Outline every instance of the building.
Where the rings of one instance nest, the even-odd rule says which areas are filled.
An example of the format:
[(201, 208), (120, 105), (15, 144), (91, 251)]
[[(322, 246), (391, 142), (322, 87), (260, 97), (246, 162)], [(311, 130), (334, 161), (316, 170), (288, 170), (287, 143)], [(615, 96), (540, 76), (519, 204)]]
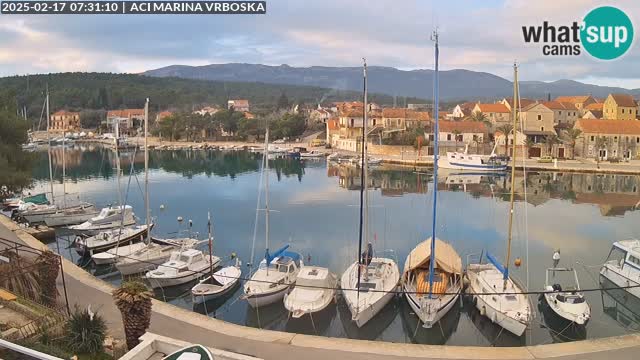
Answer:
[[(507, 107), (509, 111), (512, 111), (513, 100), (512, 96), (508, 98), (504, 98), (499, 102), (501, 103)], [(520, 108), (524, 108), (532, 104), (537, 102), (536, 100), (521, 98), (520, 101)]]
[(520, 119), (523, 123), (525, 134), (529, 131), (540, 132), (551, 132), (555, 133), (554, 128), (554, 111), (550, 109), (542, 103), (536, 103), (534, 102), (523, 108), (521, 112), (519, 113)]
[(626, 159), (637, 158), (640, 154), (640, 121), (632, 120), (604, 119), (580, 119), (575, 122), (574, 128), (581, 130), (581, 134), (576, 141), (575, 152), (576, 156), (587, 158), (598, 158), (605, 160), (612, 158), (619, 158)]
[(553, 111), (554, 115), (554, 125), (564, 127), (571, 127), (580, 116), (580, 111), (576, 108), (574, 104), (566, 102), (562, 102), (555, 100), (557, 101), (550, 101), (541, 103), (548, 108)]
[(206, 106), (199, 110), (193, 112), (196, 114), (203, 115), (201, 116), (208, 115), (213, 115), (219, 111), (221, 110), (217, 107)]
[(473, 102), (467, 102), (465, 103), (456, 105), (452, 111), (452, 117), (456, 119), (460, 119), (471, 116), (472, 113), (477, 103)]
[(637, 104), (631, 95), (625, 94), (609, 94), (604, 102), (603, 109), (603, 118), (606, 119), (631, 120), (635, 120), (637, 115)]
[(228, 100), (227, 105), (228, 110), (232, 108), (236, 111), (246, 112), (250, 111), (249, 102), (248, 100), (244, 99), (235, 99), (231, 100)]
[(504, 104), (500, 103), (477, 103), (473, 109), (471, 113), (483, 113), (487, 118), (492, 123), (494, 127), (502, 125), (510, 122), (511, 118), (510, 114), (511, 114), (510, 110)]
[(586, 110), (582, 117), (584, 119), (602, 119), (603, 115), (603, 114), (602, 110), (598, 111), (599, 110)]
[(450, 141), (461, 142), (466, 144), (473, 143), (483, 143), (487, 135), (487, 130), (486, 126), (483, 122), (475, 121), (454, 121), (440, 120), (438, 124), (439, 126), (438, 137), (439, 141)]
[(173, 112), (169, 111), (161, 111), (163, 112), (159, 112), (156, 116), (156, 120), (154, 121), (158, 122), (161, 121), (166, 118), (173, 115)]
[(120, 133), (131, 133), (134, 128), (140, 128), (144, 121), (144, 109), (123, 109), (121, 110), (109, 110), (107, 113), (107, 125), (114, 131), (113, 127), (116, 121), (120, 123), (119, 128)]
[(577, 109), (579, 113), (578, 116), (582, 116), (585, 111), (587, 106), (597, 102), (591, 95), (585, 95), (581, 96), (559, 96), (554, 100), (561, 103), (568, 103), (573, 105)]
[(308, 121), (307, 119), (308, 124), (306, 125), (312, 124), (323, 123), (323, 124), (332, 117), (332, 113), (327, 110), (321, 108), (319, 109), (315, 109), (309, 112)]
[(71, 112), (64, 110), (60, 110), (50, 115), (50, 122), (49, 131), (54, 132), (67, 132), (76, 131), (81, 128), (80, 119), (80, 113), (76, 112)]
[(429, 111), (433, 110), (433, 104), (426, 104), (428, 103), (422, 104), (417, 104), (409, 103), (411, 104), (407, 104), (407, 108), (411, 110), (420, 111)]
[[(514, 139), (513, 138), (513, 130), (510, 132), (507, 144), (507, 138), (503, 132), (498, 130), (494, 133), (494, 137), (496, 148), (496, 153), (502, 155), (509, 154), (507, 155), (512, 156), (513, 150), (512, 148)], [(516, 146), (517, 156), (522, 157), (526, 150), (527, 136), (520, 131), (516, 131)]]
[(334, 135), (339, 136), (339, 121), (337, 118), (333, 118), (326, 121), (326, 143), (328, 144), (332, 144), (332, 140)]

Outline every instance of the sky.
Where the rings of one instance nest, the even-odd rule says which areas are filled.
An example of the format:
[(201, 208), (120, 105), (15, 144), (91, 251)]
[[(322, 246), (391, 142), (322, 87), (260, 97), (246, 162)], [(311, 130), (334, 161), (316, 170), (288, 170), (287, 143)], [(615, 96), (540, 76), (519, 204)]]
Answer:
[(558, 25), (569, 25), (574, 21), (580, 21), (591, 9), (603, 5), (613, 5), (625, 11), (635, 25), (640, 17), (640, 3), (636, 0), (623, 0), (612, 2), (581, 0), (432, 1), (422, 0), (391, 1), (387, 0), (267, 0), (267, 15), (0, 15), (0, 76), (74, 71), (121, 72), (134, 73), (175, 64), (200, 65), (232, 62), (298, 66), (360, 66), (362, 57), (366, 57), (370, 65), (388, 66), (407, 70), (433, 68), (433, 45), (428, 36), (438, 26), (440, 36), (442, 69), (465, 69), (492, 73), (510, 79), (514, 59), (521, 63), (520, 80), (554, 81), (560, 79), (571, 79), (599, 85), (640, 88), (640, 49), (635, 38), (631, 48), (622, 58), (607, 62), (594, 59), (587, 55), (557, 57), (543, 56), (540, 44), (524, 44), (521, 27), (527, 25), (541, 25), (545, 20)]

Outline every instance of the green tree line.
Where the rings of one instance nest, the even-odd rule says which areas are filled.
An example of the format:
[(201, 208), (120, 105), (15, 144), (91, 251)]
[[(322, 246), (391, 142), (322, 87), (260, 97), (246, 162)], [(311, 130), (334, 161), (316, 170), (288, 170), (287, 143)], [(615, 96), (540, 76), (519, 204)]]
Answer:
[(28, 186), (31, 182), (31, 168), (33, 160), (32, 154), (22, 150), (21, 144), (26, 143), (28, 139), (27, 136), (28, 124), (21, 118), (17, 114), (17, 105), (15, 93), (7, 90), (0, 87), (0, 185), (6, 186), (12, 191), (18, 191)]

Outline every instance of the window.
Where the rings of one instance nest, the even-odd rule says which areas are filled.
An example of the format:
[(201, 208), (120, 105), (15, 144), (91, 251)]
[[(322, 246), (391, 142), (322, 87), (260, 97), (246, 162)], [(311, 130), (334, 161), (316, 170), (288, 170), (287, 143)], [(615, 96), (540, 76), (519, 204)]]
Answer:
[(636, 143), (640, 143), (640, 137), (636, 137)]
[(640, 259), (634, 256), (630, 255), (629, 258), (629, 262), (634, 264), (640, 266)]
[(447, 134), (447, 140), (450, 141), (452, 139), (451, 134)]
[(544, 127), (541, 127), (541, 131), (544, 131)]
[(595, 141), (595, 136), (591, 135), (593, 136), (590, 136), (590, 141), (593, 141), (591, 142)]
[(614, 136), (614, 142), (617, 142), (618, 141), (618, 137), (616, 136)]
[(562, 111), (557, 112), (560, 114), (558, 115), (562, 115)]
[(542, 120), (542, 115), (538, 114), (538, 116), (537, 114), (538, 120)]
[(622, 111), (623, 115), (625, 113), (624, 109), (623, 107)]

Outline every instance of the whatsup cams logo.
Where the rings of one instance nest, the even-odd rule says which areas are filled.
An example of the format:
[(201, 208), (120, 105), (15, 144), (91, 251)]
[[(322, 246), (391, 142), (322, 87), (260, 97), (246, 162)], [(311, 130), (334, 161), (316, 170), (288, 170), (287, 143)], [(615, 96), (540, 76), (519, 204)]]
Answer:
[(628, 16), (620, 9), (609, 6), (602, 6), (590, 11), (581, 22), (574, 22), (570, 25), (555, 26), (546, 21), (540, 26), (522, 26), (523, 39), (527, 43), (542, 44), (542, 54), (548, 56), (576, 56), (581, 54), (583, 50), (590, 55), (600, 60), (613, 60), (625, 54), (631, 46), (633, 41), (634, 31), (632, 23)]

